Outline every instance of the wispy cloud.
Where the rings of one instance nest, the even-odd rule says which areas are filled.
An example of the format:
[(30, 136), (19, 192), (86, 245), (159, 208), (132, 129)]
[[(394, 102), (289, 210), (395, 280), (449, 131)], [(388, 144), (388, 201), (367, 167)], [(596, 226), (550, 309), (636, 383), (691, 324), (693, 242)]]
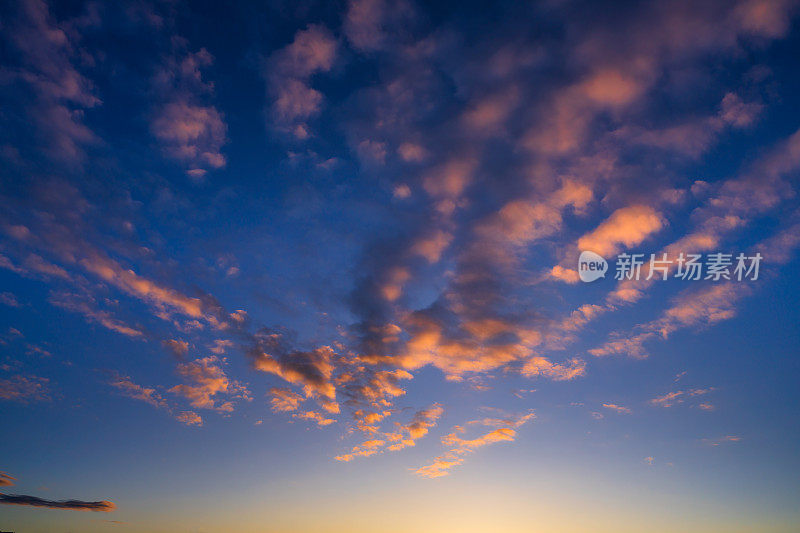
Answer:
[(419, 476), (427, 478), (435, 478), (449, 475), (451, 469), (462, 464), (465, 460), (464, 456), (478, 449), (495, 443), (513, 441), (517, 434), (515, 429), (535, 418), (534, 412), (530, 412), (507, 420), (489, 419), (470, 422), (469, 424), (477, 424), (497, 427), (498, 428), (472, 439), (464, 439), (460, 435), (465, 433), (465, 428), (461, 426), (455, 426), (453, 432), (442, 437), (442, 444), (451, 448), (448, 452), (435, 458), (432, 463), (419, 468), (414, 472)]
[(22, 402), (37, 401), (45, 401), (50, 399), (49, 380), (50, 379), (32, 375), (17, 375), (4, 379), (0, 379), (0, 399)]
[(54, 509), (59, 509), (83, 511), (106, 512), (111, 512), (116, 509), (116, 505), (112, 502), (103, 500), (101, 501), (59, 500), (61, 501), (48, 500), (33, 496), (23, 495), (18, 495), (0, 494), (0, 504), (26, 506)]

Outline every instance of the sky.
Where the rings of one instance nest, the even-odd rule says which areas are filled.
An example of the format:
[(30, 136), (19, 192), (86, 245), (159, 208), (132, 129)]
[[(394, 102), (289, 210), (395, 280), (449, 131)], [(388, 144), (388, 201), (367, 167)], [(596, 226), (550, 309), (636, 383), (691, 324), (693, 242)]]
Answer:
[(0, 4), (0, 530), (21, 533), (133, 531), (147, 533), (394, 533), (407, 532), (788, 533), (800, 530), (800, 308), (800, 63), (800, 5), (792, 0), (457, 2), (365, 0), (252, 2), (22, 0)]

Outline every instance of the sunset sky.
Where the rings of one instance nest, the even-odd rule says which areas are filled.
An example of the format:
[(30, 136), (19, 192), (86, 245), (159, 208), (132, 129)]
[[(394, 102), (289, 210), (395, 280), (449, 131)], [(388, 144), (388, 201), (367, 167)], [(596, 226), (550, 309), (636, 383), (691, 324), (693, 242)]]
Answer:
[[(0, 2), (0, 532), (237, 533), (788, 533), (800, 531), (800, 108), (800, 4), (791, 0), (440, 2), (372, 0), (252, 2), (18, 0)], [(701, 279), (683, 279), (677, 260), (661, 271), (650, 267), (651, 259), (701, 253)], [(580, 252), (591, 251), (608, 260), (607, 275), (588, 284), (579, 279)], [(619, 254), (643, 254), (640, 279), (616, 279)], [(762, 257), (758, 272), (737, 279), (737, 255)], [(708, 261), (721, 252), (733, 261), (723, 277), (708, 275)]]

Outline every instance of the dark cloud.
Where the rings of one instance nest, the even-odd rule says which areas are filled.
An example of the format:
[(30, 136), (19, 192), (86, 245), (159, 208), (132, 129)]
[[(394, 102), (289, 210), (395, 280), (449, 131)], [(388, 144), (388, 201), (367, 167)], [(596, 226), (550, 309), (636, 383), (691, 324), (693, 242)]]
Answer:
[(27, 495), (18, 495), (0, 494), (0, 504), (28, 506), (55, 509), (63, 509), (83, 511), (106, 512), (110, 512), (115, 510), (116, 506), (113, 502), (107, 501), (97, 501), (91, 502), (76, 500), (63, 500), (59, 501), (49, 500)]

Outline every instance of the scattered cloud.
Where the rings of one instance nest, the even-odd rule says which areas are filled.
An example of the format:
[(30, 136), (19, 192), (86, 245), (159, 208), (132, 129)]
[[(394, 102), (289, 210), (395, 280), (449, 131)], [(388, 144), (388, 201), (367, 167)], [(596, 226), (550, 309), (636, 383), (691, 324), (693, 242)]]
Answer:
[(626, 407), (615, 404), (609, 403), (602, 404), (604, 408), (614, 411), (621, 414), (631, 414), (632, 410)]
[(713, 388), (709, 388), (705, 389), (699, 389), (681, 390), (670, 392), (652, 399), (648, 402), (652, 405), (659, 407), (667, 408), (684, 403), (689, 399), (705, 395), (713, 391)]
[(308, 138), (311, 134), (307, 121), (320, 112), (324, 98), (322, 93), (310, 86), (310, 79), (314, 74), (328, 72), (332, 67), (337, 54), (338, 43), (328, 29), (320, 25), (310, 25), (306, 28), (297, 32), (292, 43), (273, 53), (267, 62), (265, 76), (267, 83), (267, 89), (272, 101), (271, 118), (270, 123), (300, 140)]
[(517, 434), (515, 429), (536, 417), (531, 411), (530, 413), (519, 415), (508, 420), (487, 419), (480, 421), (474, 421), (468, 424), (473, 425), (477, 424), (497, 427), (498, 428), (472, 439), (465, 439), (460, 436), (465, 433), (465, 428), (461, 426), (455, 426), (453, 432), (442, 437), (442, 444), (451, 448), (446, 453), (435, 458), (432, 463), (419, 468), (415, 472), (418, 476), (428, 478), (435, 478), (449, 475), (451, 469), (463, 463), (465, 455), (469, 454), (482, 447), (496, 443), (513, 441)]
[(221, 366), (226, 362), (215, 355), (184, 363), (178, 363), (177, 368), (178, 374), (186, 380), (186, 384), (177, 385), (169, 389), (171, 393), (183, 396), (188, 399), (192, 407), (217, 410), (223, 412), (233, 411), (234, 405), (230, 399), (251, 399), (248, 389), (243, 385), (228, 378)]
[(32, 375), (27, 376), (23, 375), (16, 375), (4, 379), (0, 379), (0, 400), (8, 400), (26, 403), (32, 401), (46, 401), (50, 399), (49, 383), (49, 379)]

